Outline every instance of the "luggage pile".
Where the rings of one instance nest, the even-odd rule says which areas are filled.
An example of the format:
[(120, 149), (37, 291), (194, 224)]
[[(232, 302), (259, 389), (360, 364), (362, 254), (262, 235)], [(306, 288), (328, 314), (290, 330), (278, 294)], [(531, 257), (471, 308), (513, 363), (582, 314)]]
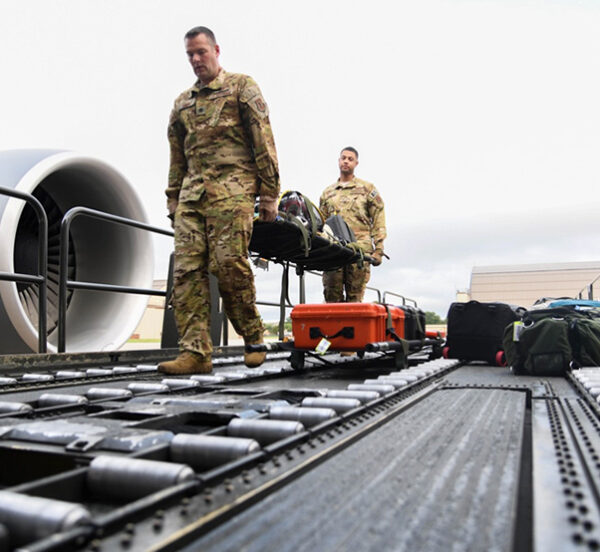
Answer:
[(576, 303), (542, 309), (531, 309), (524, 314), (522, 320), (506, 328), (503, 341), (508, 361), (516, 374), (543, 375), (562, 375), (570, 368), (600, 366), (600, 311), (595, 308), (581, 308)]
[(519, 374), (552, 376), (563, 375), (570, 368), (586, 366), (600, 366), (600, 302), (562, 298), (556, 300), (545, 298), (530, 310), (501, 303), (481, 303), (474, 301), (467, 303), (452, 303), (448, 315), (448, 336), (444, 356), (468, 361), (479, 360), (498, 365), (510, 365), (514, 373)]

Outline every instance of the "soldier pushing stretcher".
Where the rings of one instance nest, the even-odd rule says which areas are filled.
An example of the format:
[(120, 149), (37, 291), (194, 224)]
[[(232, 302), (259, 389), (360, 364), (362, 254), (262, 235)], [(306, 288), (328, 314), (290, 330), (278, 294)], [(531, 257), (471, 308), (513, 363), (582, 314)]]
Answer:
[[(384, 253), (383, 244), (386, 234), (384, 204), (380, 194), (373, 184), (357, 178), (354, 174), (354, 170), (358, 164), (358, 151), (352, 147), (346, 147), (340, 153), (339, 164), (340, 176), (338, 180), (323, 191), (320, 200), (320, 210), (326, 219), (333, 215), (341, 215), (355, 235), (357, 243), (364, 253), (372, 257), (372, 264), (376, 266), (381, 264)], [(349, 264), (337, 270), (323, 272), (324, 300), (329, 303), (342, 302), (361, 302), (370, 276), (370, 265), (364, 262), (361, 267), (359, 264)]]

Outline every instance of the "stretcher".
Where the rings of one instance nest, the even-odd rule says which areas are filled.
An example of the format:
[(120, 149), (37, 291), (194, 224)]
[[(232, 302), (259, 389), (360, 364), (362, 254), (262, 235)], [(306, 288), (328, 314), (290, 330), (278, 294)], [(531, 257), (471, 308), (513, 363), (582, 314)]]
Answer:
[(347, 265), (362, 261), (370, 262), (370, 257), (364, 255), (358, 248), (342, 243), (322, 234), (312, 235), (302, 230), (298, 224), (286, 219), (282, 219), (269, 223), (258, 220), (254, 222), (252, 237), (248, 249), (262, 258), (279, 263), (290, 262), (304, 270), (335, 270)]
[[(305, 304), (302, 292), (300, 304), (294, 306), (291, 313), (293, 340), (246, 346), (247, 352), (289, 351), (292, 368), (303, 370), (306, 355), (322, 359), (325, 353), (354, 351), (362, 358), (366, 352), (377, 352), (393, 356), (395, 367), (400, 368), (406, 367), (408, 354), (428, 347), (431, 359), (441, 357), (444, 340), (440, 334), (427, 334), (423, 329), (418, 333), (412, 329), (418, 310), (373, 303), (345, 303)], [(335, 270), (349, 264), (360, 262), (371, 262), (371, 259), (351, 244), (344, 244), (321, 234), (309, 235), (291, 220), (283, 219), (268, 223), (255, 220), (249, 250), (260, 257), (284, 265), (282, 285), (280, 320), (280, 339), (285, 317), (285, 304), (291, 306), (288, 296), (288, 268), (290, 263), (295, 264), (297, 273), (301, 276), (305, 270)]]

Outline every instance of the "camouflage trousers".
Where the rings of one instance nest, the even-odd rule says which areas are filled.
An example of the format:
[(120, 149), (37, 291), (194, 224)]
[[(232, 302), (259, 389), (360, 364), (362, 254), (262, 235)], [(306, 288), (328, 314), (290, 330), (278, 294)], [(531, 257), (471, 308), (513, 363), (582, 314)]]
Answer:
[(351, 264), (334, 271), (327, 271), (323, 273), (324, 298), (327, 303), (340, 302), (361, 302), (364, 296), (366, 286), (370, 277), (370, 266), (366, 262), (361, 269), (357, 264)]
[(248, 247), (252, 232), (254, 198), (245, 198), (238, 200), (227, 200), (210, 204), (204, 197), (195, 202), (180, 203), (177, 208), (174, 221), (175, 237), (175, 253), (173, 303), (175, 318), (179, 334), (179, 349), (195, 352), (209, 357), (213, 348), (210, 333), (210, 297), (208, 272), (216, 276), (224, 309), (236, 332), (249, 341), (262, 336), (263, 324), (255, 304), (256, 294), (253, 275), (248, 258)]

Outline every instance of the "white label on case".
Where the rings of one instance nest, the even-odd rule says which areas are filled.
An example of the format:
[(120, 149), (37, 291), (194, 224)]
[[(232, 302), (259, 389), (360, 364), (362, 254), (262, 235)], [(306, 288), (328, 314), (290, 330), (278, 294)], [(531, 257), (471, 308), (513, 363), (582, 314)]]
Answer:
[(319, 354), (325, 354), (331, 345), (331, 342), (324, 338), (322, 338), (318, 344), (315, 349), (315, 352)]
[(520, 338), (520, 335), (524, 328), (524, 326), (523, 322), (517, 321), (516, 320), (513, 324), (513, 340), (514, 342), (518, 342)]

